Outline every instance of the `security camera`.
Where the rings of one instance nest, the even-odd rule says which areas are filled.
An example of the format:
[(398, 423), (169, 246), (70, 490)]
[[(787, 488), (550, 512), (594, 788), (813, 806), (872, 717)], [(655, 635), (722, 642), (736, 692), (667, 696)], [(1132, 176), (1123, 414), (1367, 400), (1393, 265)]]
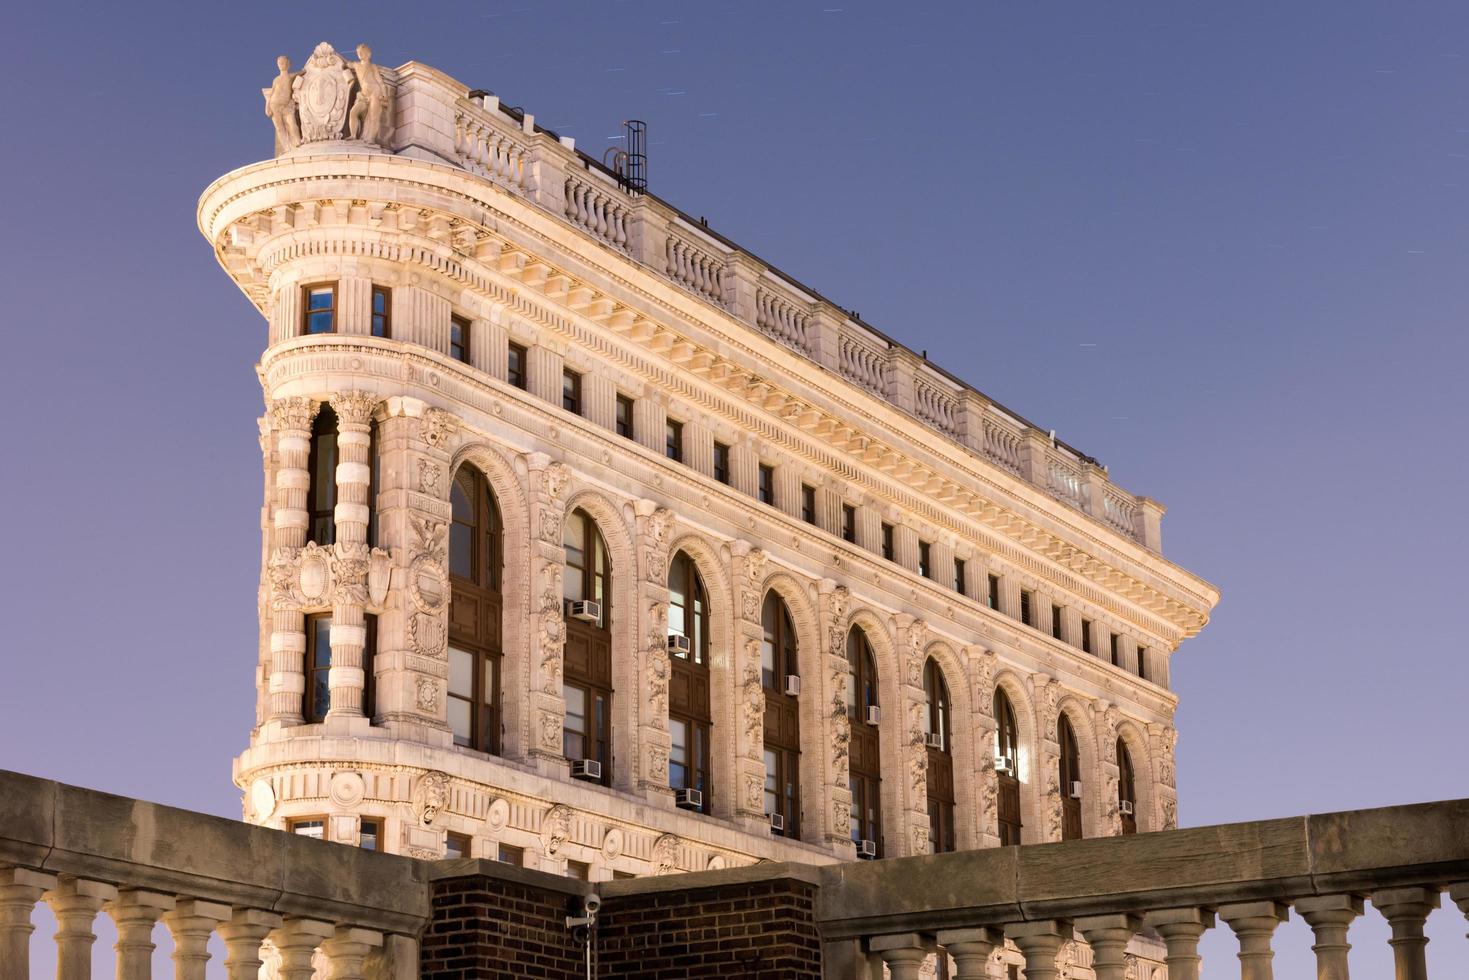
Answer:
[(598, 895), (587, 895), (584, 899), (584, 909), (586, 914), (590, 916), (594, 915), (601, 909), (602, 901)]

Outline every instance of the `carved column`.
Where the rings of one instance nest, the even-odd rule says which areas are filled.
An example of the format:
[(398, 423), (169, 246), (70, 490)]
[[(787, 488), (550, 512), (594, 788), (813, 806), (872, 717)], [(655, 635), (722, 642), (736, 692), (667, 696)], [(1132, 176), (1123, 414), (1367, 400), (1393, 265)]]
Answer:
[(1114, 914), (1081, 918), (1076, 920), (1075, 926), (1083, 935), (1092, 948), (1094, 957), (1093, 964), (1096, 980), (1125, 980), (1126, 972), (1125, 952), (1128, 944), (1141, 926), (1141, 921), (1136, 915)]
[(1003, 945), (1004, 937), (1001, 929), (981, 927), (977, 928), (940, 931), (936, 936), (938, 944), (943, 947), (956, 968), (955, 980), (989, 980), (988, 964), (995, 948)]
[(869, 940), (869, 949), (880, 957), (890, 972), (891, 980), (920, 980), (922, 966), (929, 955), (933, 954), (935, 947), (934, 940), (929, 935), (914, 933), (877, 936)]
[(1099, 743), (1100, 772), (1103, 784), (1101, 801), (1102, 833), (1107, 836), (1120, 836), (1122, 832), (1122, 819), (1119, 802), (1120, 769), (1117, 751), (1121, 714), (1115, 705), (1102, 701), (1094, 703), (1094, 723)]
[(1063, 920), (1039, 920), (1005, 925), (1004, 932), (1007, 937), (1016, 943), (1024, 956), (1026, 963), (1025, 974), (1026, 980), (1057, 980), (1059, 974), (1057, 958), (1062, 946), (1072, 938), (1072, 927), (1070, 922)]
[(332, 936), (321, 944), (321, 950), (329, 963), (329, 980), (364, 980), (366, 958), (375, 949), (382, 947), (384, 940), (382, 933), (370, 930), (339, 925)]
[(1153, 756), (1156, 761), (1158, 780), (1155, 795), (1158, 799), (1158, 826), (1164, 830), (1177, 829), (1177, 805), (1175, 751), (1177, 739), (1177, 731), (1173, 726), (1155, 723), (1148, 725), (1149, 738)]
[(338, 464), (336, 472), (337, 500), (334, 515), (336, 535), (332, 565), (335, 589), (330, 634), (331, 650), (329, 719), (362, 717), (364, 712), (367, 579), (370, 559), (367, 538), (370, 509), (368, 495), (371, 482), (371, 424), (377, 396), (364, 392), (340, 392), (330, 399), (338, 421)]
[(1062, 799), (1059, 778), (1058, 706), (1061, 689), (1059, 682), (1042, 673), (1031, 674), (1030, 683), (1036, 712), (1038, 729), (1036, 770), (1033, 778), (1040, 789), (1039, 804), (1042, 821), (1040, 842), (1053, 842), (1062, 840)]
[(156, 947), (151, 938), (153, 928), (163, 914), (174, 909), (175, 899), (171, 896), (145, 890), (128, 890), (122, 892), (104, 907), (116, 924), (118, 939), (115, 945), (117, 960), (116, 980), (150, 980), (152, 955)]
[(99, 882), (60, 875), (57, 886), (43, 896), (58, 923), (55, 939), (57, 947), (57, 980), (91, 980), (92, 974), (91, 962), (92, 950), (96, 937), (92, 930), (94, 920), (104, 904), (116, 897), (117, 891), (113, 886)]
[(1200, 980), (1200, 958), (1198, 952), (1198, 944), (1203, 932), (1215, 925), (1214, 912), (1193, 908), (1181, 908), (1151, 912), (1145, 916), (1145, 924), (1159, 933), (1164, 939), (1167, 949), (1166, 957), (1169, 980)]
[(893, 852), (897, 856), (931, 853), (930, 826), (927, 805), (927, 773), (928, 753), (925, 735), (926, 694), (923, 685), (923, 673), (929, 636), (927, 624), (906, 614), (896, 616), (897, 627), (896, 648), (897, 690), (899, 694), (898, 711), (892, 716), (883, 718), (883, 729), (892, 729), (899, 751), (888, 756), (899, 760), (899, 792), (895, 795), (900, 811), (901, 840)]
[(850, 699), (848, 662), (846, 658), (846, 638), (851, 598), (849, 588), (824, 579), (819, 585), (820, 595), (819, 619), (823, 626), (820, 639), (821, 651), (815, 655), (824, 662), (825, 669), (821, 671), (825, 684), (822, 714), (826, 724), (825, 739), (830, 745), (829, 756), (823, 767), (829, 811), (823, 818), (825, 841), (845, 858), (856, 858), (850, 827), (852, 799), (850, 785), (850, 746), (852, 734), (848, 707)]
[(47, 890), (56, 887), (56, 876), (21, 868), (0, 868), (0, 980), (29, 980), (29, 941), (34, 928), (31, 918), (33, 908)]
[(994, 680), (999, 658), (993, 650), (973, 646), (968, 648), (968, 659), (973, 688), (974, 717), (970, 733), (966, 736), (961, 725), (951, 725), (955, 737), (973, 738), (978, 807), (968, 820), (977, 839), (977, 847), (999, 847), (998, 802), (998, 776), (995, 763), (995, 735), (997, 723), (993, 716)]
[(269, 937), (275, 944), (281, 956), (278, 972), (278, 980), (313, 980), (314, 974), (313, 958), (316, 948), (335, 934), (335, 927), (329, 922), (303, 918), (285, 919), (283, 924), (271, 932)]
[(173, 939), (175, 948), (172, 958), (175, 964), (175, 980), (205, 980), (207, 963), (210, 958), (207, 945), (214, 929), (231, 918), (230, 906), (193, 899), (184, 899), (177, 902), (174, 909), (162, 917)]
[(306, 508), (310, 480), (309, 465), (312, 423), (318, 406), (304, 396), (274, 400), (271, 409), (278, 458), (273, 538), (271, 545), (272, 607), (268, 709), (265, 721), (289, 725), (302, 723), (303, 661), (306, 643), (301, 608), (294, 589), (295, 561), (306, 541), (309, 518)]
[(565, 772), (562, 740), (565, 712), (563, 688), (563, 656), (566, 633), (563, 584), (565, 553), (563, 542), (564, 513), (571, 475), (566, 466), (539, 452), (527, 456), (532, 532), (528, 558), (531, 588), (531, 617), (529, 719), (531, 724), (530, 753), (545, 774)]
[(1236, 935), (1240, 946), (1241, 980), (1273, 980), (1273, 960), (1272, 937), (1278, 925), (1289, 917), (1288, 906), (1277, 902), (1264, 901), (1226, 905), (1218, 908), (1218, 916), (1227, 922)]
[[(733, 666), (738, 704), (738, 730), (736, 742), (736, 774), (737, 784), (736, 817), (744, 819), (752, 832), (767, 824), (764, 801), (765, 768), (764, 755), (764, 731), (765, 703), (761, 667), (763, 585), (767, 571), (766, 553), (741, 540), (732, 544), (736, 623), (734, 634)], [(810, 792), (815, 788), (802, 786), (802, 792)], [(818, 662), (811, 654), (806, 659)]]
[(255, 909), (240, 909), (233, 912), (229, 921), (219, 926), (218, 931), (226, 947), (225, 966), (228, 980), (257, 980), (262, 965), (261, 944), (273, 930), (281, 926), (282, 918), (277, 914)]
[(1294, 903), (1296, 910), (1312, 928), (1315, 940), (1313, 948), (1317, 958), (1319, 980), (1349, 980), (1347, 931), (1353, 920), (1362, 914), (1363, 904), (1361, 897), (1353, 895), (1331, 895), (1299, 899)]
[(1371, 895), (1372, 903), (1390, 923), (1392, 936), (1389, 942), (1393, 950), (1397, 980), (1427, 980), (1426, 947), (1428, 940), (1424, 935), (1424, 924), (1429, 913), (1440, 906), (1441, 896), (1437, 890), (1425, 888), (1402, 888), (1377, 891)]
[(674, 518), (672, 511), (649, 500), (639, 500), (635, 504), (637, 535), (635, 550), (638, 567), (635, 611), (639, 628), (633, 635), (642, 637), (639, 653), (642, 700), (638, 707), (638, 787), (654, 802), (669, 802), (673, 796), (667, 780), (671, 739), (668, 728), (668, 712), (671, 665), (667, 650), (668, 600), (667, 573)]

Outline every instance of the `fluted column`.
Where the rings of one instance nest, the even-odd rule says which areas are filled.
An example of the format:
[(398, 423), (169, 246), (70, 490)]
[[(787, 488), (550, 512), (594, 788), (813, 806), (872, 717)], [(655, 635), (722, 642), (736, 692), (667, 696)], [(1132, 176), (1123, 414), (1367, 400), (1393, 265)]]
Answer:
[(874, 937), (870, 940), (869, 949), (880, 957), (890, 970), (891, 980), (919, 980), (921, 968), (926, 958), (934, 951), (935, 945), (932, 937), (915, 933), (900, 934)]
[(331, 702), (327, 718), (364, 716), (366, 624), (365, 620), (366, 585), (369, 551), (366, 539), (370, 513), (368, 497), (371, 481), (371, 423), (378, 397), (368, 392), (348, 392), (333, 394), (331, 404), (338, 421), (338, 463), (335, 475), (338, 499), (334, 510), (336, 587), (330, 632), (331, 660), (328, 676)]
[(1000, 929), (977, 928), (940, 931), (936, 938), (939, 945), (943, 947), (955, 966), (955, 980), (989, 980), (988, 964), (995, 948), (1003, 944), (1004, 936)]
[[(272, 549), (272, 559), (285, 561), (305, 544), (309, 519), (306, 507), (310, 482), (309, 463), (312, 421), (317, 411), (317, 405), (304, 396), (274, 400), (271, 407), (278, 459)], [(271, 662), (268, 681), (269, 695), (266, 723), (298, 724), (302, 722), (303, 664), (305, 641), (302, 611), (286, 590), (276, 589), (272, 596)]]
[(340, 926), (331, 937), (321, 944), (321, 948), (328, 961), (327, 980), (365, 980), (364, 964), (366, 957), (375, 949), (383, 945), (384, 937), (380, 932), (352, 927)]
[(171, 896), (146, 890), (128, 890), (122, 892), (104, 907), (116, 925), (118, 936), (116, 947), (116, 980), (151, 980), (152, 957), (156, 946), (152, 940), (153, 927), (165, 913), (174, 909), (175, 899)]
[(1236, 935), (1240, 946), (1238, 956), (1241, 963), (1241, 980), (1273, 980), (1273, 957), (1272, 938), (1277, 927), (1289, 917), (1288, 906), (1278, 902), (1265, 901), (1226, 905), (1218, 908), (1218, 916), (1227, 922)]
[(1093, 966), (1097, 980), (1124, 980), (1126, 972), (1125, 953), (1127, 945), (1141, 926), (1141, 921), (1137, 916), (1122, 914), (1113, 914), (1076, 919), (1075, 926), (1083, 935), (1092, 948), (1094, 957)]
[(278, 972), (278, 980), (314, 980), (313, 958), (316, 948), (335, 934), (335, 927), (330, 923), (314, 919), (295, 918), (286, 920), (280, 927), (273, 930), (269, 937), (275, 944), (282, 958)]
[(1159, 933), (1164, 940), (1167, 948), (1166, 957), (1169, 980), (1200, 980), (1200, 958), (1198, 952), (1198, 944), (1203, 932), (1215, 925), (1214, 912), (1195, 908), (1180, 908), (1150, 912), (1145, 917), (1145, 924)]
[(1040, 920), (1005, 925), (1004, 934), (1016, 944), (1024, 955), (1026, 963), (1025, 974), (1026, 980), (1057, 980), (1059, 972), (1056, 961), (1061, 947), (1072, 938), (1072, 924), (1064, 920)]
[(1312, 928), (1315, 940), (1313, 948), (1317, 958), (1317, 980), (1349, 980), (1347, 931), (1353, 920), (1362, 914), (1363, 904), (1361, 897), (1350, 895), (1331, 895), (1299, 899), (1294, 903), (1296, 910)]
[(234, 911), (228, 921), (219, 926), (218, 931), (225, 945), (226, 955), (224, 963), (228, 980), (257, 980), (262, 965), (261, 944), (273, 930), (281, 926), (282, 918), (277, 914), (255, 909), (239, 909)]
[(47, 890), (55, 887), (57, 880), (54, 876), (22, 868), (0, 868), (0, 980), (29, 980), (29, 941), (35, 927), (31, 920), (32, 910)]
[(1437, 890), (1425, 888), (1384, 889), (1371, 895), (1372, 903), (1390, 923), (1392, 937), (1389, 941), (1393, 949), (1397, 980), (1427, 980), (1426, 947), (1428, 940), (1424, 935), (1424, 923), (1430, 912), (1439, 907), (1440, 895)]
[(204, 980), (210, 955), (207, 948), (208, 941), (215, 928), (231, 918), (230, 906), (193, 899), (177, 901), (174, 909), (162, 917), (173, 939), (175, 948), (172, 958), (175, 964), (175, 980)]
[(96, 937), (92, 930), (94, 919), (104, 904), (117, 896), (116, 888), (108, 884), (61, 875), (56, 887), (43, 896), (58, 923), (58, 930), (55, 936), (57, 948), (57, 980), (92, 980), (91, 953)]

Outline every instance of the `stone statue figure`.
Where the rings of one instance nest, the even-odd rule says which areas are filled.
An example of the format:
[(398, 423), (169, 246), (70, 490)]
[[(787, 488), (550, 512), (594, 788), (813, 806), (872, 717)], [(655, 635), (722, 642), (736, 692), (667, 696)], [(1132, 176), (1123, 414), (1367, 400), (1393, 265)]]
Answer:
[(289, 152), (302, 142), (293, 89), (296, 73), (292, 72), (289, 58), (283, 55), (277, 58), (279, 73), (268, 89), (262, 90), (265, 100), (265, 113), (273, 122), (277, 141), (280, 151)]
[(390, 112), (393, 93), (391, 87), (383, 77), (381, 69), (371, 61), (372, 52), (367, 44), (359, 44), (356, 49), (359, 59), (352, 67), (356, 75), (358, 88), (349, 116), (350, 138), (359, 139), (372, 143), (381, 143), (390, 125)]

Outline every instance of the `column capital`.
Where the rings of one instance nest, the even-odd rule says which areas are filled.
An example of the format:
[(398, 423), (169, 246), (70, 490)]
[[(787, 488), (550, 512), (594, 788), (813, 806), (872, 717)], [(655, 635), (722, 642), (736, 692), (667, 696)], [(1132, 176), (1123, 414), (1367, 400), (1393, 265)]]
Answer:
[(1309, 924), (1315, 926), (1317, 922), (1330, 923), (1338, 921), (1349, 922), (1363, 913), (1364, 903), (1360, 896), (1349, 894), (1313, 896), (1298, 899), (1293, 902), (1293, 906), (1298, 914)]
[(937, 933), (936, 939), (956, 966), (956, 980), (986, 980), (988, 976), (988, 962), (995, 948), (1003, 946), (1004, 934), (1000, 928), (981, 927), (965, 929), (942, 930)]
[(890, 971), (892, 980), (918, 980), (921, 966), (925, 959), (935, 951), (936, 945), (932, 935), (921, 933), (903, 933), (871, 937), (868, 944), (869, 950), (879, 956)]
[(1075, 928), (1081, 932), (1093, 949), (1095, 972), (1098, 980), (1124, 980), (1126, 968), (1125, 953), (1127, 945), (1142, 925), (1140, 916), (1125, 914), (1110, 914), (1077, 918), (1074, 923)]
[(384, 936), (381, 932), (348, 926), (339, 926), (331, 937), (321, 943), (321, 950), (330, 965), (329, 974), (332, 980), (364, 980), (364, 960), (374, 949), (383, 946)]
[(233, 910), (229, 920), (217, 928), (226, 948), (225, 964), (228, 980), (256, 980), (262, 964), (260, 953), (261, 942), (274, 930), (282, 925), (283, 920), (280, 915), (263, 910), (246, 908)]
[(1056, 919), (1009, 923), (1004, 926), (1005, 935), (1018, 946), (1026, 960), (1025, 974), (1028, 980), (1056, 980), (1059, 973), (1056, 963), (1057, 955), (1064, 944), (1072, 939), (1073, 933), (1072, 923), (1067, 920)]

